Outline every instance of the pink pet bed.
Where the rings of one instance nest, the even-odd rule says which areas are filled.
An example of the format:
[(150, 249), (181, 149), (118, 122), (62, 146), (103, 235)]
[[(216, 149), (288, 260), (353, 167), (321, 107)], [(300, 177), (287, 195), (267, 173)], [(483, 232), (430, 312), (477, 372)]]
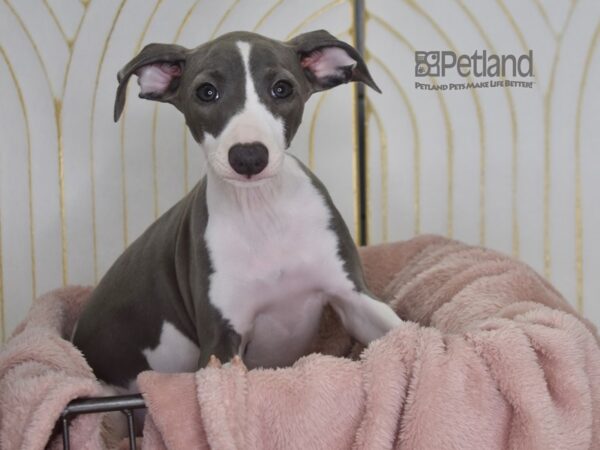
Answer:
[[(375, 294), (391, 304), (406, 323), (363, 350), (349, 339), (330, 310), (324, 316), (315, 353), (302, 358), (292, 368), (247, 371), (239, 361), (226, 368), (214, 360), (209, 367), (191, 374), (162, 374), (145, 371), (138, 380), (149, 411), (140, 443), (144, 449), (394, 449), (600, 449), (600, 346), (594, 327), (578, 315), (554, 288), (524, 264), (495, 252), (434, 236), (423, 236), (404, 242), (360, 249), (368, 283)], [(50, 448), (62, 448), (61, 437), (52, 431), (63, 409), (72, 398), (102, 395), (102, 389), (80, 353), (66, 340), (89, 293), (88, 288), (69, 287), (41, 296), (0, 353), (0, 449), (43, 449), (51, 438)], [(71, 425), (71, 446), (76, 449), (104, 449), (119, 446), (102, 424), (102, 415), (78, 416)]]

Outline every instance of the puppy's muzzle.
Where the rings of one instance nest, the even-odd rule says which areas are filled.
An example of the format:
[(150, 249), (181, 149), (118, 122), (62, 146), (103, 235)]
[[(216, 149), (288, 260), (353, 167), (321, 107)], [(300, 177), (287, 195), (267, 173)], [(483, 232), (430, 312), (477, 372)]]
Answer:
[(253, 175), (259, 174), (268, 164), (268, 151), (265, 145), (255, 142), (256, 143), (241, 144), (237, 144), (231, 147), (228, 154), (228, 159), (230, 164), (234, 171), (249, 178)]

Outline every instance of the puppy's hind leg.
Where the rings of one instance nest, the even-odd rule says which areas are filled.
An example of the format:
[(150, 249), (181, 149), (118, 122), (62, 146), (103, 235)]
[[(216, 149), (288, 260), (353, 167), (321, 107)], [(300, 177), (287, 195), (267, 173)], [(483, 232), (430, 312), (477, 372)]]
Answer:
[(337, 295), (329, 302), (339, 316), (346, 330), (356, 339), (363, 344), (367, 345), (372, 341), (378, 339), (392, 329), (400, 326), (403, 322), (393, 310), (386, 304), (381, 301), (374, 298), (365, 293), (355, 291), (351, 291), (341, 295)]

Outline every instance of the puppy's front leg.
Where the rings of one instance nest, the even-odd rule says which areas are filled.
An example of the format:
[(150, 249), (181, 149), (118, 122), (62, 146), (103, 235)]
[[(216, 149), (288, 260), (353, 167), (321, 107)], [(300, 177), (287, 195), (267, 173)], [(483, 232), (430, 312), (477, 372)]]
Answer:
[(226, 326), (219, 332), (214, 335), (210, 343), (206, 343), (203, 347), (201, 344), (200, 356), (198, 364), (198, 369), (206, 367), (212, 356), (213, 356), (223, 363), (227, 363), (235, 356), (240, 354), (240, 351), (242, 340), (241, 336), (228, 326)]
[(356, 339), (363, 344), (366, 345), (384, 335), (392, 329), (400, 326), (403, 322), (391, 308), (386, 304), (366, 294), (352, 290), (341, 294), (337, 294), (331, 299), (330, 304), (339, 316), (346, 330)]

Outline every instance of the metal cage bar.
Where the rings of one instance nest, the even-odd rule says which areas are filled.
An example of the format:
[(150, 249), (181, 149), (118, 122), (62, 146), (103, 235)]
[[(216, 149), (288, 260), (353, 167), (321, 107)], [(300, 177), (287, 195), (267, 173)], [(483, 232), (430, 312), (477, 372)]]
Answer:
[[(364, 84), (360, 83), (356, 83), (355, 90), (355, 134), (357, 155), (356, 156), (357, 173), (358, 207), (359, 228), (357, 238), (359, 245), (368, 245), (368, 240), (367, 193), (367, 146), (366, 123), (366, 97)], [(364, 0), (353, 0), (354, 45), (360, 54), (364, 56), (365, 44), (365, 7)]]
[(141, 394), (130, 395), (77, 399), (70, 402), (62, 412), (59, 421), (61, 426), (63, 445), (64, 450), (70, 450), (70, 440), (69, 427), (72, 418), (76, 415), (119, 411), (126, 415), (127, 421), (129, 444), (131, 450), (136, 450), (135, 433), (135, 423), (133, 410), (146, 408), (144, 400)]
[[(140, 394), (132, 395), (106, 397), (84, 398), (71, 401), (62, 412), (57, 423), (57, 428), (61, 430), (64, 450), (70, 450), (70, 438), (69, 429), (71, 421), (76, 415), (119, 411), (126, 415), (127, 422), (129, 443), (130, 449), (136, 450), (135, 431), (135, 423), (133, 410), (146, 408), (144, 400)], [(356, 159), (357, 169), (358, 211), (359, 227), (357, 239), (360, 245), (366, 245), (368, 233), (367, 200), (367, 154), (366, 117), (366, 101), (364, 85), (357, 82), (355, 92), (355, 134), (357, 154)], [(365, 29), (365, 9), (364, 0), (350, 0), (353, 8), (354, 44), (359, 53), (364, 54)]]

